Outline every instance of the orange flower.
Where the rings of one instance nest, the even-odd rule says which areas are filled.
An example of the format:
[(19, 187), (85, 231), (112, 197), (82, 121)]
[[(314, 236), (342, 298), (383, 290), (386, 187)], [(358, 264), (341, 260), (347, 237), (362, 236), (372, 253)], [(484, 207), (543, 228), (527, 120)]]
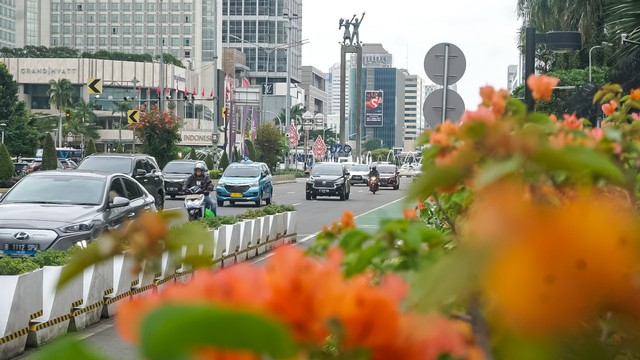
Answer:
[(423, 199), (418, 199), (417, 205), (417, 209), (420, 210), (421, 210), (425, 209), (425, 205), (424, 201), (421, 200)]
[(616, 110), (618, 105), (615, 100), (611, 100), (609, 103), (603, 104), (601, 108), (604, 114), (608, 116), (614, 114), (615, 110)]
[(494, 93), (491, 99), (491, 105), (493, 113), (498, 117), (503, 115), (506, 108), (506, 104), (508, 99), (510, 95), (507, 90), (501, 90), (495, 93)]
[(480, 95), (482, 99), (482, 104), (486, 106), (490, 105), (494, 96), (496, 92), (493, 86), (485, 86), (480, 88)]
[(484, 107), (480, 107), (476, 112), (469, 111), (465, 111), (461, 119), (461, 123), (464, 124), (476, 122), (483, 122), (488, 124), (492, 124), (496, 122), (496, 117), (494, 113), (490, 110)]
[(447, 135), (443, 134), (444, 133), (431, 132), (430, 134), (429, 141), (431, 145), (438, 145), (442, 147), (446, 147), (450, 146), (450, 141)]
[(639, 101), (640, 99), (640, 88), (636, 89), (635, 89), (630, 92), (630, 96), (633, 101)]
[(352, 211), (347, 211), (342, 214), (340, 221), (340, 223), (343, 229), (355, 228), (356, 226), (353, 213)]
[(451, 136), (456, 135), (459, 129), (458, 125), (453, 123), (449, 120), (446, 120), (446, 121), (437, 127), (438, 132), (447, 136)]
[(589, 131), (587, 131), (588, 136), (592, 139), (599, 142), (600, 140), (604, 138), (604, 131), (601, 129), (603, 128), (594, 128)]
[(403, 211), (404, 219), (410, 220), (414, 220), (417, 219), (416, 209), (414, 208), (404, 208)]
[(569, 115), (567, 114), (563, 115), (564, 121), (563, 123), (566, 128), (573, 129), (577, 129), (581, 130), (583, 127), (583, 119), (578, 120), (580, 119), (577, 118), (575, 113), (571, 114), (573, 115)]
[(533, 98), (537, 101), (546, 101), (550, 100), (553, 92), (553, 88), (558, 85), (560, 79), (551, 77), (544, 74), (540, 75), (536, 75), (532, 74), (527, 80), (527, 86), (531, 89)]

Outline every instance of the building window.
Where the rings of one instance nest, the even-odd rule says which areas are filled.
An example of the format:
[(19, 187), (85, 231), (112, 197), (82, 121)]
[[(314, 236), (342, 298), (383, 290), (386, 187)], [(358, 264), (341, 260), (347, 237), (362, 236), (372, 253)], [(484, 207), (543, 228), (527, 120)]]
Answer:
[(70, 3), (65, 2), (64, 4), (63, 2), (63, 10), (66, 11), (71, 11), (72, 9), (72, 4)]
[(111, 37), (111, 45), (114, 46), (118, 46), (119, 42), (118, 39), (119, 41), (118, 37)]
[(51, 27), (51, 32), (53, 35), (57, 35), (59, 34), (60, 30), (59, 26), (55, 25)]
[(124, 38), (123, 39), (123, 45), (126, 46), (131, 46), (131, 38), (127, 37), (126, 37)]
[(108, 10), (108, 3), (107, 3), (102, 2), (98, 4), (99, 8), (99, 10), (104, 11)]
[(75, 42), (75, 46), (79, 47), (83, 46), (83, 38), (81, 37), (76, 37)]
[(135, 14), (134, 17), (135, 23), (142, 23), (144, 18), (145, 17), (141, 14)]
[(60, 18), (58, 14), (55, 14), (51, 15), (51, 22), (54, 23), (58, 23), (60, 22)]
[(187, 26), (183, 27), (183, 33), (186, 35), (190, 35), (192, 34), (192, 30), (191, 26)]
[(116, 27), (112, 27), (112, 33), (113, 35), (117, 35), (118, 33), (118, 28)]
[(191, 46), (190, 39), (191, 38), (184, 38), (184, 46)]
[(147, 34), (155, 34), (155, 26), (147, 26)]
[(63, 40), (63, 46), (71, 46), (71, 37), (64, 37)]
[(143, 11), (144, 9), (144, 4), (140, 3), (135, 3), (134, 5), (135, 11)]
[(119, 14), (111, 14), (111, 22), (114, 23), (118, 23), (119, 21)]
[(82, 4), (77, 4), (77, 11), (82, 11), (83, 9), (83, 8)]
[(142, 26), (135, 26), (135, 34), (140, 35), (144, 34), (144, 27)]
[(107, 15), (105, 14), (99, 14), (98, 17), (98, 21), (101, 23), (106, 23), (107, 21)]
[(131, 14), (124, 14), (123, 13), (122, 18), (123, 23), (129, 23), (129, 25), (132, 21), (132, 17)]
[(93, 38), (87, 38), (87, 45), (90, 46), (94, 46), (95, 44), (95, 39)]
[(131, 11), (132, 7), (131, 8), (131, 3), (126, 2), (122, 4), (122, 10), (125, 11)]
[(87, 34), (92, 35), (96, 34), (95, 33), (95, 31), (96, 27), (94, 26), (87, 26)]
[(147, 38), (147, 46), (152, 47), (150, 46), (155, 46), (155, 38)]
[(80, 13), (81, 14), (76, 14), (75, 18), (76, 22), (80, 23), (84, 22), (84, 14)]
[(131, 26), (124, 26), (123, 29), (122, 33), (126, 35), (130, 35), (131, 33)]
[(71, 14), (63, 14), (63, 22), (66, 23), (70, 23), (71, 21)]
[(172, 34), (175, 35), (179, 35), (180, 33), (180, 27), (178, 26), (172, 26)]
[(190, 50), (185, 50), (184, 52), (184, 56), (185, 58), (189, 58), (191, 57)]
[(247, 41), (251, 42), (255, 42), (256, 40), (256, 31), (257, 25), (256, 21), (245, 21), (244, 24), (244, 39)]
[(257, 11), (257, 0), (245, 0), (244, 3), (244, 15), (256, 15)]
[(150, 23), (155, 23), (155, 15), (153, 14), (147, 14), (147, 22)]
[(119, 9), (119, 3), (117, 2), (112, 2), (111, 5), (111, 10), (114, 11), (118, 11)]
[(185, 18), (185, 23), (190, 23), (191, 21), (191, 17), (188, 15), (186, 15)]
[(172, 6), (172, 11), (180, 11), (180, 4), (178, 3), (173, 3)]
[(180, 46), (180, 38), (171, 38), (171, 46)]
[(99, 34), (101, 35), (105, 35), (109, 32), (106, 30), (109, 29), (105, 26), (100, 26), (99, 29)]
[(70, 26), (63, 26), (63, 34), (67, 35), (71, 34), (71, 31), (72, 27)]
[(143, 46), (144, 43), (143, 38), (137, 37), (135, 39), (134, 37), (134, 42), (135, 46)]
[(91, 2), (87, 4), (87, 10), (90, 11), (95, 11), (96, 9), (96, 4), (92, 2)]
[(81, 35), (84, 34), (84, 26), (80, 25), (75, 27), (75, 31), (77, 35)]
[(57, 2), (55, 2), (51, 4), (51, 7), (52, 11), (60, 11), (60, 4)]

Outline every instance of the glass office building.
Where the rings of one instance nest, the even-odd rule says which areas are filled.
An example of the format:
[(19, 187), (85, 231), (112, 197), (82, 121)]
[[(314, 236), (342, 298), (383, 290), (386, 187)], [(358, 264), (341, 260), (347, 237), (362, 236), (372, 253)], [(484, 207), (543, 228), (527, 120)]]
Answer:
[[(222, 0), (222, 38), (223, 46), (240, 50), (246, 54), (246, 65), (249, 69), (249, 76), (255, 79), (258, 84), (265, 82), (268, 72), (269, 82), (284, 82), (286, 78), (287, 66), (287, 46), (301, 42), (302, 10), (302, 0)], [(301, 82), (301, 45), (291, 46), (290, 73), (293, 82)]]

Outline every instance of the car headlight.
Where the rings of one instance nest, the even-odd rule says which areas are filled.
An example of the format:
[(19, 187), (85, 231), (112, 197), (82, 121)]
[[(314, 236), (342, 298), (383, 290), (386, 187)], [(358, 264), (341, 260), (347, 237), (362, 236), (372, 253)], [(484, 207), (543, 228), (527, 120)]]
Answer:
[(250, 187), (259, 187), (260, 183), (259, 185), (259, 182), (254, 182), (250, 184)]
[(217, 186), (222, 187), (223, 187), (227, 184), (224, 182), (219, 182), (218, 181)]
[(307, 183), (312, 183), (314, 182), (314, 178), (310, 176), (307, 180)]
[(61, 232), (66, 233), (84, 232), (89, 231), (94, 227), (94, 223), (90, 222), (86, 222), (84, 223), (80, 223), (67, 226), (63, 227), (59, 229)]

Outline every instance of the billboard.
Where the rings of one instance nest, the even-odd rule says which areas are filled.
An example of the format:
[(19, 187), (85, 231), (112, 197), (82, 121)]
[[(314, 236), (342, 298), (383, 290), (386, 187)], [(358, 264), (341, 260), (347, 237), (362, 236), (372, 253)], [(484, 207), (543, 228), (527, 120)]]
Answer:
[(383, 90), (367, 90), (365, 93), (365, 127), (383, 127)]

